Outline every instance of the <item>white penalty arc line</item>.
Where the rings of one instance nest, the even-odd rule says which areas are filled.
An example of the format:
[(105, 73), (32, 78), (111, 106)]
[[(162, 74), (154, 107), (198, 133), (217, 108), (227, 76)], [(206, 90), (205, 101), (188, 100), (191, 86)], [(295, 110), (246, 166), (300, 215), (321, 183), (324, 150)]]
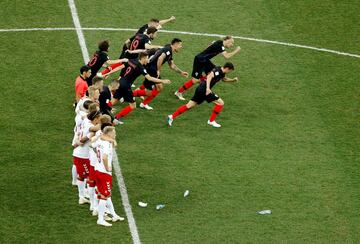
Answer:
[[(130, 231), (134, 244), (141, 244), (141, 243), (138, 231), (135, 220), (130, 203), (123, 175), (122, 174), (116, 151), (114, 149), (113, 158), (113, 164), (116, 178), (117, 178), (118, 185), (123, 205), (127, 218)], [(71, 12), (75, 28), (70, 29), (72, 30), (76, 30), (78, 36), (79, 42), (81, 48), (84, 61), (86, 64), (89, 60), (89, 56), (88, 51), (85, 40), (80, 23), (75, 4), (74, 0), (68, 0), (68, 2)], [(70, 30), (67, 27), (66, 30)]]
[[(338, 55), (351, 57), (356, 58), (360, 58), (360, 54), (355, 54), (324, 48), (315, 47), (311, 46), (298, 44), (283, 42), (271, 40), (254, 38), (241, 36), (232, 36), (236, 39), (239, 39), (249, 41), (279, 45), (299, 48), (308, 49), (316, 51), (330, 53)], [(0, 32), (19, 32), (42, 31), (62, 31), (75, 30), (78, 32), (79, 30), (102, 31), (137, 31), (137, 29), (127, 28), (89, 28), (91, 27), (79, 28), (64, 27), (62, 28), (39, 28), (5, 29), (0, 29)], [(161, 30), (158, 32), (169, 33), (187, 35), (197, 36), (218, 37), (223, 37), (226, 35), (220, 34), (202, 33), (182, 31)]]

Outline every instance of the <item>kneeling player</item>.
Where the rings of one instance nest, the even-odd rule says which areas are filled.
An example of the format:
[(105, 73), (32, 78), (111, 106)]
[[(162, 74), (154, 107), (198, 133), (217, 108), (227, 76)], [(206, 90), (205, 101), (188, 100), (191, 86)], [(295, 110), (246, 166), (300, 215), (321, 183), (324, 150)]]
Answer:
[(104, 217), (105, 213), (105, 208), (108, 208), (112, 217), (112, 222), (121, 221), (125, 219), (116, 214), (111, 198), (112, 182), (112, 167), (113, 147), (113, 143), (116, 137), (116, 133), (115, 128), (111, 126), (104, 127), (103, 133), (97, 143), (97, 147), (96, 149), (98, 157), (98, 163), (96, 166), (96, 184), (98, 191), (99, 202), (98, 209), (98, 217), (97, 224), (102, 225), (107, 227), (112, 225), (105, 221)]
[(193, 97), (188, 103), (179, 107), (172, 115), (168, 115), (167, 124), (172, 127), (172, 123), (175, 118), (186, 111), (200, 104), (205, 100), (209, 103), (211, 102), (215, 104), (215, 106), (211, 116), (207, 123), (212, 126), (216, 128), (222, 127), (215, 120), (217, 116), (223, 108), (224, 104), (223, 100), (217, 95), (210, 90), (215, 84), (221, 80), (228, 82), (233, 82), (239, 80), (236, 78), (231, 79), (224, 76), (234, 70), (234, 67), (232, 63), (227, 63), (222, 67), (218, 66), (213, 69), (207, 76), (206, 82), (203, 80), (197, 88)]

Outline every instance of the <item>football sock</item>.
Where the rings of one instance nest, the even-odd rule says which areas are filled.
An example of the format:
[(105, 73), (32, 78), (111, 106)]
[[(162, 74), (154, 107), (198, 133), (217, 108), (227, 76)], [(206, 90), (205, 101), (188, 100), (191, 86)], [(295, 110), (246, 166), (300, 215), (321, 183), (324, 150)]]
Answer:
[(72, 165), (72, 182), (76, 184), (77, 182), (77, 173), (76, 166), (74, 165)]
[(143, 102), (144, 106), (145, 105), (151, 102), (159, 93), (160, 92), (156, 89), (155, 89), (151, 92), (152, 94), (150, 96), (146, 97), (144, 101)]
[(137, 89), (133, 91), (133, 96), (135, 97), (146, 96), (146, 91), (145, 90)]
[(179, 88), (178, 91), (180, 93), (181, 93), (190, 88), (194, 85), (194, 83), (192, 79), (184, 83), (184, 85)]
[(187, 106), (185, 105), (180, 106), (173, 114), (172, 113), (173, 119), (174, 119), (181, 114), (188, 110)]
[(133, 110), (133, 109), (130, 105), (128, 106), (123, 109), (115, 116), (117, 119), (121, 118), (125, 116)]
[(93, 208), (93, 207), (95, 196), (95, 189), (96, 188), (92, 187), (87, 188), (89, 189), (90, 203), (90, 208), (94, 209)]
[(84, 198), (85, 196), (85, 182), (83, 181), (78, 180), (77, 182), (79, 194), (79, 197)]
[(217, 116), (221, 111), (223, 107), (223, 105), (218, 105), (216, 104), (214, 108), (211, 116), (209, 120), (211, 122), (213, 122), (216, 118)]
[(117, 215), (115, 212), (114, 207), (110, 196), (106, 201), (107, 201), (107, 206), (110, 212), (110, 213), (113, 217)]
[(100, 221), (104, 221), (104, 219), (106, 204), (107, 200), (101, 199), (99, 200), (98, 211), (98, 220)]

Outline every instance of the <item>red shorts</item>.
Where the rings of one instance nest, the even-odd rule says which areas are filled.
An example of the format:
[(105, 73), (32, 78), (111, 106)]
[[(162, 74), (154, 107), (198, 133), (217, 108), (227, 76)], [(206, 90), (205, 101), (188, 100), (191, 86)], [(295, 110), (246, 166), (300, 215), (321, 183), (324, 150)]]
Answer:
[(88, 181), (92, 181), (95, 182), (96, 178), (95, 171), (94, 167), (90, 165), (89, 175), (88, 179), (90, 180)]
[(73, 160), (77, 171), (78, 177), (84, 179), (88, 177), (89, 175), (90, 163), (89, 159), (85, 159), (76, 157), (74, 155)]
[(112, 184), (112, 176), (108, 174), (97, 171), (95, 171), (96, 173), (96, 184), (99, 195), (100, 194), (105, 197), (109, 197), (111, 196)]

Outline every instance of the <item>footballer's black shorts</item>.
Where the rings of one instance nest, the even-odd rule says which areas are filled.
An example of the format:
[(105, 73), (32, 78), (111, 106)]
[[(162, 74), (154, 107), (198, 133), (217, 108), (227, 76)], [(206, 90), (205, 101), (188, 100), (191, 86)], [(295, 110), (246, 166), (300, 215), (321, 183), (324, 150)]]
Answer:
[(192, 77), (199, 79), (202, 75), (203, 71), (206, 75), (207, 74), (216, 66), (208, 59), (202, 59), (196, 56), (195, 56), (194, 60), (193, 65)]
[(114, 95), (114, 98), (119, 100), (122, 98), (123, 98), (125, 102), (132, 103), (136, 102), (135, 101), (135, 97), (134, 99), (132, 88), (131, 90), (131, 84), (129, 84), (126, 80), (122, 79), (121, 78), (119, 82), (120, 84), (119, 88), (116, 91)]
[(194, 95), (194, 96), (190, 99), (198, 104), (204, 103), (202, 102), (206, 101), (209, 103), (215, 101), (219, 99), (219, 96), (214, 93), (209, 93), (211, 94), (206, 95), (206, 84), (202, 82), (196, 89)]
[[(155, 87), (157, 83), (150, 81), (145, 78), (144, 82), (143, 83), (143, 84), (147, 90), (153, 90)], [(157, 78), (157, 67), (155, 66), (149, 66), (151, 67), (147, 67), (146, 69), (149, 75), (153, 77)]]

